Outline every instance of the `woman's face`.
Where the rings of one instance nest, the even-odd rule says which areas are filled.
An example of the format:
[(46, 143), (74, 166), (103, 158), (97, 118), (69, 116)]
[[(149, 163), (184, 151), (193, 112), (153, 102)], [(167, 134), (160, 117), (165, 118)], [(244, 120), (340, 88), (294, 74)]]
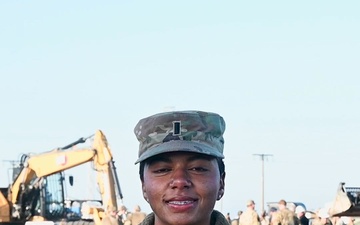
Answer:
[(155, 214), (155, 225), (176, 224), (184, 224), (188, 225), (193, 224), (201, 225), (202, 224), (206, 225), (210, 224), (210, 217), (216, 201), (220, 199), (224, 193), (224, 182), (225, 174), (220, 175), (218, 164), (215, 158), (201, 154), (182, 152), (176, 152), (161, 154), (150, 159), (146, 162), (144, 170), (144, 178), (142, 182), (142, 186), (144, 198), (149, 202), (151, 207)]

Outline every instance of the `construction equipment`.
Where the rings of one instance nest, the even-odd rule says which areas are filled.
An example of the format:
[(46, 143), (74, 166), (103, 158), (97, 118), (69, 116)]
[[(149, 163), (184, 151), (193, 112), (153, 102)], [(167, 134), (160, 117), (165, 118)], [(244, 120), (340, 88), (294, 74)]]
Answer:
[(360, 187), (347, 187), (345, 186), (345, 182), (340, 182), (337, 190), (335, 198), (330, 207), (328, 211), (328, 213), (332, 216), (339, 216), (360, 217)]
[[(117, 175), (112, 153), (105, 136), (101, 130), (97, 130), (95, 134), (89, 137), (80, 139), (66, 146), (43, 153), (32, 155), (23, 155), (21, 158), (20, 169), (18, 174), (10, 186), (5, 188), (0, 188), (0, 224), (18, 224), (22, 225), (31, 221), (41, 221), (45, 224), (50, 221), (56, 223), (60, 221), (82, 220), (82, 224), (90, 224), (101, 225), (101, 221), (105, 216), (108, 209), (117, 208), (123, 197)], [(86, 163), (91, 162), (97, 175), (97, 182), (101, 198), (101, 205), (88, 205), (87, 212), (82, 213), (92, 215), (92, 220), (83, 220), (78, 217), (76, 218), (69, 216), (69, 207), (66, 203), (65, 198), (65, 180), (64, 171)], [(93, 139), (92, 146), (88, 148), (78, 149), (73, 149), (73, 147), (81, 143), (85, 143), (89, 139)], [(73, 180), (70, 176), (70, 185)]]

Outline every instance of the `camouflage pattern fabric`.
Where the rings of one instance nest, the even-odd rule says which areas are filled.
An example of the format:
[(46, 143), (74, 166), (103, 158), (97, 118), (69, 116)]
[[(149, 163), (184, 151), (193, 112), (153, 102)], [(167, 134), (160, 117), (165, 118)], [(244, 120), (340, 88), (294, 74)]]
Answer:
[(295, 213), (291, 211), (288, 209), (283, 209), (285, 210), (281, 210), (274, 213), (272, 218), (271, 220), (271, 224), (274, 225), (299, 225), (299, 220)]
[(260, 225), (260, 220), (259, 216), (255, 210), (251, 209), (247, 209), (241, 214), (240, 219), (239, 225)]
[[(211, 220), (210, 225), (229, 225), (229, 222), (228, 222), (223, 214), (215, 210), (214, 209), (211, 215)], [(151, 213), (146, 216), (146, 218), (142, 221), (143, 222), (139, 224), (142, 225), (154, 225), (155, 223), (155, 214), (153, 213)]]
[(139, 157), (135, 164), (145, 160), (155, 155), (168, 152), (179, 151), (183, 151), (192, 152), (210, 155), (216, 157), (224, 158), (223, 152), (224, 146), (224, 141), (223, 134), (225, 130), (225, 123), (223, 118), (216, 113), (197, 111), (175, 111), (171, 112), (160, 113), (140, 120), (134, 129), (134, 132), (139, 142)]
[(118, 225), (118, 221), (117, 218), (116, 218), (113, 216), (107, 215), (109, 216), (105, 216), (102, 221), (102, 225)]
[(129, 216), (128, 220), (132, 222), (129, 224), (134, 225), (138, 225), (145, 219), (146, 215), (146, 213), (142, 212), (132, 212)]
[(237, 217), (236, 219), (232, 219), (231, 224), (232, 225), (239, 225), (239, 220)]

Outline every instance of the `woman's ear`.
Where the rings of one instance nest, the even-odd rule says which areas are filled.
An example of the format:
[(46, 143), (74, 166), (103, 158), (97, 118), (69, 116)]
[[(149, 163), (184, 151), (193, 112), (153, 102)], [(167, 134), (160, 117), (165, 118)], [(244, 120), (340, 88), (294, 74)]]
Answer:
[(224, 193), (224, 189), (219, 189), (218, 194), (217, 200), (219, 200), (223, 197)]
[(220, 186), (218, 192), (218, 196), (217, 200), (220, 200), (224, 194), (225, 182), (225, 172), (221, 175), (220, 180)]
[(142, 190), (144, 199), (148, 202), (149, 201), (148, 198), (146, 190), (144, 184), (142, 184)]

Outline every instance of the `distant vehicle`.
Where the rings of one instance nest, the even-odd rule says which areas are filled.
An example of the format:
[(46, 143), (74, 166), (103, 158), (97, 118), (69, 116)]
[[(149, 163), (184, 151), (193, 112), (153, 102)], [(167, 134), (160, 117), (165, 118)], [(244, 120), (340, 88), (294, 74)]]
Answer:
[[(287, 208), (297, 208), (295, 207), (300, 206), (304, 207), (305, 210), (307, 210), (307, 209), (304, 203), (300, 202), (297, 202), (287, 201)], [(272, 208), (274, 208), (278, 210), (278, 202), (267, 202), (268, 209), (267, 212), (269, 213)]]

